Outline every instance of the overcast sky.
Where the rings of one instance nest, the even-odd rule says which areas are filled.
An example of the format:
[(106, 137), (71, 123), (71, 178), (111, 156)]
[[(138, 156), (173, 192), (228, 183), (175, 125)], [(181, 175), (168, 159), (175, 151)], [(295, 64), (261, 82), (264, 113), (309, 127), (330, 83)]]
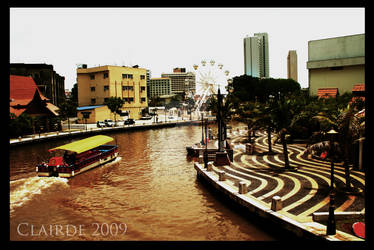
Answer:
[(287, 78), (287, 56), (289, 50), (296, 50), (298, 58), (298, 80), (302, 87), (308, 87), (308, 73), (306, 67), (308, 56), (308, 41), (350, 35), (365, 33), (365, 8), (360, 8), (10, 8), (10, 63), (41, 63), (52, 64), (59, 75), (65, 76), (65, 89), (71, 89), (76, 81), (76, 64), (86, 64), (90, 67), (101, 65), (134, 65), (151, 70), (152, 77), (160, 77), (161, 73), (170, 73), (176, 67), (184, 67), (189, 71), (193, 71), (193, 64), (199, 64), (203, 58), (208, 61), (212, 59), (223, 64), (225, 69), (229, 69), (231, 77), (244, 75), (243, 38), (261, 32), (267, 32), (269, 37), (269, 52), (270, 78)]

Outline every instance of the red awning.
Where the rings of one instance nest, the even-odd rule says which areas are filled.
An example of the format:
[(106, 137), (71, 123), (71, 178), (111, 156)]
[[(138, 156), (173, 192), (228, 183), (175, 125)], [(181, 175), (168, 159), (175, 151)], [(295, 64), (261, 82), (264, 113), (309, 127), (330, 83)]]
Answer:
[(352, 90), (352, 92), (364, 92), (365, 90), (365, 84), (355, 84)]
[(336, 98), (336, 97), (338, 94), (338, 88), (319, 88), (317, 92), (317, 96), (320, 98), (330, 98), (328, 97)]

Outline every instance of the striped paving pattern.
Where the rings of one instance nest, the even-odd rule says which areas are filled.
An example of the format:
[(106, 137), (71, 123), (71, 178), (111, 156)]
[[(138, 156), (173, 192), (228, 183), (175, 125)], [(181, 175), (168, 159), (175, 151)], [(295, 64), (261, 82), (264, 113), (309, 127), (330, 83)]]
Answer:
[[(279, 144), (272, 144), (272, 150), (276, 153), (273, 155), (263, 155), (259, 154), (249, 155), (245, 153), (245, 145), (239, 142), (247, 137), (245, 130), (240, 133), (235, 131), (230, 135), (232, 144), (234, 149), (234, 162), (229, 166), (214, 167), (213, 171), (224, 170), (228, 180), (232, 181), (233, 185), (238, 186), (239, 181), (245, 181), (248, 185), (249, 195), (264, 203), (270, 207), (273, 195), (282, 197), (283, 205), (282, 213), (301, 222), (311, 221), (312, 212), (327, 212), (329, 205), (329, 191), (331, 171), (330, 163), (323, 161), (309, 158), (304, 146), (288, 144), (289, 160), (291, 167), (296, 168), (293, 170), (288, 170), (284, 168), (283, 147)], [(335, 198), (335, 211), (348, 211), (365, 212), (364, 194), (365, 182), (365, 173), (358, 171), (351, 170), (351, 186), (360, 192), (348, 193), (342, 191), (345, 186), (345, 173), (342, 163), (335, 163), (335, 174), (334, 172), (336, 193)], [(267, 134), (257, 132), (256, 144), (256, 151), (268, 152), (268, 147)]]

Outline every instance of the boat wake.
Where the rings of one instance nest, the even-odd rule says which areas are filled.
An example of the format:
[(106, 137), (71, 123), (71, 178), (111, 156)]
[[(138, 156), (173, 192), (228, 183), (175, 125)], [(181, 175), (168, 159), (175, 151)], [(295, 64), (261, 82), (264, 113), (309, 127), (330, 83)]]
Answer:
[(56, 177), (31, 177), (27, 178), (24, 178), (12, 181), (10, 181), (10, 215), (14, 212), (16, 208), (21, 207), (28, 202), (44, 192), (51, 189), (64, 187), (63, 188), (68, 187), (68, 179)]
[(122, 157), (118, 156), (117, 158), (112, 161), (105, 164), (105, 165), (109, 166), (119, 162), (121, 161)]

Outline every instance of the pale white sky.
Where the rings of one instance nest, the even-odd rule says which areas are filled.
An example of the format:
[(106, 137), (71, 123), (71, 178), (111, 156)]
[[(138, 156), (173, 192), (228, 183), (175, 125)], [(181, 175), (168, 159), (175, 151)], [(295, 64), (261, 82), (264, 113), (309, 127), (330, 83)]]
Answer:
[(41, 63), (52, 64), (56, 72), (65, 77), (65, 89), (71, 89), (76, 81), (76, 64), (86, 64), (90, 67), (101, 65), (138, 65), (142, 68), (150, 69), (153, 77), (160, 77), (161, 73), (170, 73), (176, 67), (184, 67), (189, 71), (193, 71), (192, 64), (199, 64), (202, 59), (220, 61), (229, 72), (231, 77), (244, 75), (243, 38), (247, 35), (252, 37), (254, 33), (267, 32), (269, 37), (269, 50), (270, 78), (287, 78), (287, 56), (289, 50), (296, 50), (298, 58), (298, 80), (302, 87), (308, 87), (308, 73), (306, 67), (308, 56), (308, 41), (341, 36), (365, 33), (365, 8), (360, 8), (10, 8), (10, 63)]

